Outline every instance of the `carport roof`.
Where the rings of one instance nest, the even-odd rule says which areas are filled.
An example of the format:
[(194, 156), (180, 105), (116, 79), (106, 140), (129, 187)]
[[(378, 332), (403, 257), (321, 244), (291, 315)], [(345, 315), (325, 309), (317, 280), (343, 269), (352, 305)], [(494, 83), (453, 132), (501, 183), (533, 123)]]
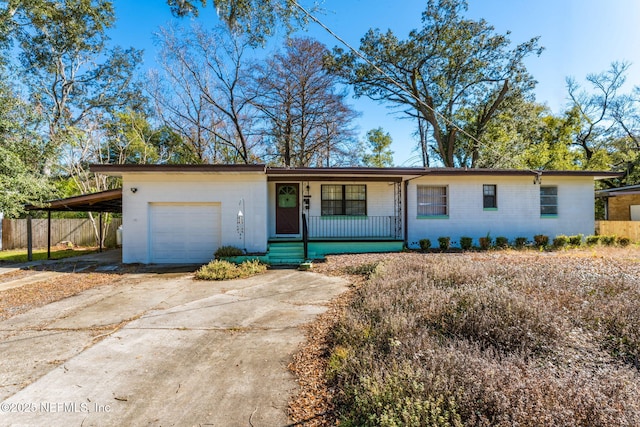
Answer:
[(122, 189), (114, 189), (100, 192), (49, 201), (40, 206), (32, 205), (25, 206), (25, 210), (58, 211), (91, 212), (101, 212), (122, 213)]

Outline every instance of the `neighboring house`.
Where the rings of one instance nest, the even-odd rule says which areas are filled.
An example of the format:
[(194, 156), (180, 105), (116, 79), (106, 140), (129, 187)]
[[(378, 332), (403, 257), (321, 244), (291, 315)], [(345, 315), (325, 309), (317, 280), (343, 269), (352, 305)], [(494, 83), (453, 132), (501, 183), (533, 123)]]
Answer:
[(612, 221), (640, 221), (640, 185), (633, 185), (622, 187), (596, 191), (596, 197), (601, 198), (605, 201), (605, 219)]
[[(398, 251), (404, 247), (419, 248), (419, 239), (428, 238), (437, 246), (437, 237), (447, 236), (457, 243), (462, 235), (476, 239), (487, 235), (514, 238), (522, 236), (531, 239), (536, 234), (591, 234), (594, 230), (594, 179), (619, 176), (611, 172), (420, 168), (273, 168), (259, 165), (92, 165), (93, 172), (123, 177), (123, 263), (170, 263), (205, 262), (211, 259), (214, 251), (222, 245), (232, 245), (253, 253), (265, 254), (266, 260), (273, 263), (295, 262), (332, 253)], [(305, 258), (303, 239), (308, 241)]]

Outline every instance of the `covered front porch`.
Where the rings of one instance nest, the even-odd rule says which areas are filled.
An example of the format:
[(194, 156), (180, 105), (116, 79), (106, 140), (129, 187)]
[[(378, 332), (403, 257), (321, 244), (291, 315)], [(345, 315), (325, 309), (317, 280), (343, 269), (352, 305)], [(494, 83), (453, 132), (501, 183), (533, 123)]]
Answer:
[(284, 168), (268, 172), (268, 198), (269, 202), (268, 221), (269, 242), (268, 246), (269, 256), (283, 259), (304, 258), (320, 258), (328, 254), (341, 253), (398, 251), (402, 249), (404, 240), (402, 208), (402, 176), (350, 176), (349, 171), (332, 170), (330, 174), (320, 174), (315, 171), (295, 169), (296, 173), (307, 172), (303, 175), (294, 175)]

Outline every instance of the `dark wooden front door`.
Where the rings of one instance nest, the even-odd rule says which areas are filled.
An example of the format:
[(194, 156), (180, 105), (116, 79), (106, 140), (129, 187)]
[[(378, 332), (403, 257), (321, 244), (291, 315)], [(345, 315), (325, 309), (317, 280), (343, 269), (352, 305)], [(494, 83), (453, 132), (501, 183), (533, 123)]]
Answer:
[(300, 225), (299, 218), (299, 184), (295, 183), (278, 183), (276, 186), (276, 234), (299, 234), (299, 229)]

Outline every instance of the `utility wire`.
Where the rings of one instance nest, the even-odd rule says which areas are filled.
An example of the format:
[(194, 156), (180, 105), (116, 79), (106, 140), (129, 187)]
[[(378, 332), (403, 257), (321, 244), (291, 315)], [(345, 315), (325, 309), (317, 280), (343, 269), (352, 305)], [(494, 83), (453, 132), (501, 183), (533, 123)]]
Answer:
[(390, 82), (402, 91), (406, 93), (417, 102), (428, 109), (435, 115), (440, 118), (446, 123), (456, 129), (463, 134), (467, 136), (475, 142), (481, 145), (485, 144), (472, 135), (467, 132), (452, 121), (440, 113), (409, 91), (397, 81), (358, 50), (353, 47), (312, 14), (303, 7), (295, 0), (290, 0), (292, 4), (301, 10), (306, 16), (324, 29), (332, 36), (360, 58), (376, 70)]

